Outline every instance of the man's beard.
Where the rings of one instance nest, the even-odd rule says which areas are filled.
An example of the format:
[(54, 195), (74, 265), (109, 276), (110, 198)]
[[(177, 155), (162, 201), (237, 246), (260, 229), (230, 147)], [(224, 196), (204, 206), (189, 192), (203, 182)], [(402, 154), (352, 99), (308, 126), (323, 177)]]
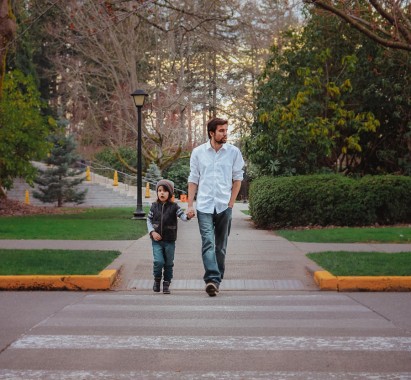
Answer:
[(225, 137), (224, 137), (219, 140), (215, 140), (215, 143), (220, 144), (221, 144), (221, 145), (226, 143), (227, 142), (227, 138)]

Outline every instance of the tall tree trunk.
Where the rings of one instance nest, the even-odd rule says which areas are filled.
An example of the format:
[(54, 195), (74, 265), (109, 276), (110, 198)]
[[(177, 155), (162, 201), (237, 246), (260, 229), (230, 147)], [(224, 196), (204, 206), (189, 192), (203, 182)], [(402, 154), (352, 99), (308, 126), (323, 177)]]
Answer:
[(2, 95), (2, 87), (4, 79), (6, 68), (6, 58), (9, 44), (12, 40), (16, 31), (16, 24), (14, 16), (12, 11), (11, 4), (11, 0), (0, 0), (0, 99)]
[[(4, 78), (6, 70), (6, 58), (9, 44), (12, 40), (14, 36), (16, 29), (16, 25), (13, 13), (11, 7), (11, 0), (0, 0), (0, 100), (2, 96), (2, 91)], [(0, 181), (0, 198), (5, 198), (7, 195)]]

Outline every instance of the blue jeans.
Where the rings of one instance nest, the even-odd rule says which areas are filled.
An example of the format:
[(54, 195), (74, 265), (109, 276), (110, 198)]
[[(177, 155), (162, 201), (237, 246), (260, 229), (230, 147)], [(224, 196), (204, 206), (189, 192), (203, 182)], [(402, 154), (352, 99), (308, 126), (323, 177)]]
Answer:
[[(153, 256), (153, 274), (155, 278), (160, 278), (164, 277), (164, 281), (172, 282), (173, 274), (174, 258), (175, 246), (175, 242), (160, 241), (156, 241), (152, 240)], [(163, 273), (163, 268), (164, 270), (164, 276)]]
[(205, 271), (204, 280), (207, 283), (211, 281), (215, 282), (219, 284), (224, 277), (225, 265), (225, 259), (228, 237), (230, 232), (232, 216), (232, 208), (228, 208), (219, 214), (215, 212), (212, 214), (204, 213), (197, 210), (197, 215), (202, 242), (202, 258)]

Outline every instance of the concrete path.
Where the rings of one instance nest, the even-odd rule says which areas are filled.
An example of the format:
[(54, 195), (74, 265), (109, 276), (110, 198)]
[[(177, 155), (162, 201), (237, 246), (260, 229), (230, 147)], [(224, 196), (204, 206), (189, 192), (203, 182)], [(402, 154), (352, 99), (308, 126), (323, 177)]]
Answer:
[[(225, 278), (221, 285), (221, 290), (292, 290), (317, 289), (314, 283), (304, 267), (310, 262), (299, 249), (291, 244), (286, 240), (267, 231), (254, 229), (249, 217), (240, 210), (247, 209), (248, 205), (236, 204), (233, 213), (233, 222), (228, 244)], [(204, 272), (201, 257), (201, 240), (199, 232), (197, 218), (186, 223), (179, 222), (178, 238), (176, 248), (174, 278), (172, 284), (174, 290), (180, 289), (191, 290), (204, 288), (203, 276)], [(125, 251), (126, 256), (120, 257), (118, 261), (124, 260), (123, 264), (129, 263), (133, 261), (134, 265), (127, 265), (128, 269), (122, 273), (119, 289), (152, 289), (152, 265), (151, 244), (150, 237), (146, 236), (138, 241), (136, 246), (132, 246)]]

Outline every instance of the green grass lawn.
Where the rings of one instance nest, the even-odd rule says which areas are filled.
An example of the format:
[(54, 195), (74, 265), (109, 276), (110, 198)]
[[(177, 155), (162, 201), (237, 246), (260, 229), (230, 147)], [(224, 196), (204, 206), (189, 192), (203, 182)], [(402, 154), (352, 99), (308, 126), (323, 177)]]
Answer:
[[(394, 253), (372, 252), (356, 252), (340, 251), (336, 252), (328, 251), (324, 252), (306, 254), (309, 258), (334, 275), (339, 276), (411, 276), (411, 252)], [(299, 230), (279, 230), (273, 231), (278, 235), (295, 242), (325, 243), (411, 243), (411, 227), (406, 226), (396, 227), (360, 228), (351, 228), (346, 227), (338, 228), (330, 228)]]
[[(0, 217), (0, 239), (38, 239), (61, 240), (135, 240), (143, 236), (147, 233), (146, 220), (132, 220), (134, 208), (105, 208), (103, 209), (87, 209), (83, 212), (70, 214), (52, 215), (41, 215), (6, 217)], [(148, 208), (144, 210), (148, 213)]]
[(334, 228), (311, 229), (303, 230), (275, 230), (274, 233), (285, 238), (290, 241), (301, 242), (332, 243), (401, 243), (411, 243), (411, 227), (405, 226), (403, 227), (389, 227), (367, 228), (348, 228), (350, 227)]
[(0, 275), (93, 275), (97, 274), (108, 266), (120, 253), (119, 251), (96, 251), (50, 250), (46, 249), (42, 250), (12, 250), (0, 249)]
[(372, 252), (353, 252), (339, 251), (335, 252), (327, 251), (328, 252), (310, 253), (306, 256), (314, 261), (327, 271), (336, 276), (411, 276), (411, 252), (392, 253)]

